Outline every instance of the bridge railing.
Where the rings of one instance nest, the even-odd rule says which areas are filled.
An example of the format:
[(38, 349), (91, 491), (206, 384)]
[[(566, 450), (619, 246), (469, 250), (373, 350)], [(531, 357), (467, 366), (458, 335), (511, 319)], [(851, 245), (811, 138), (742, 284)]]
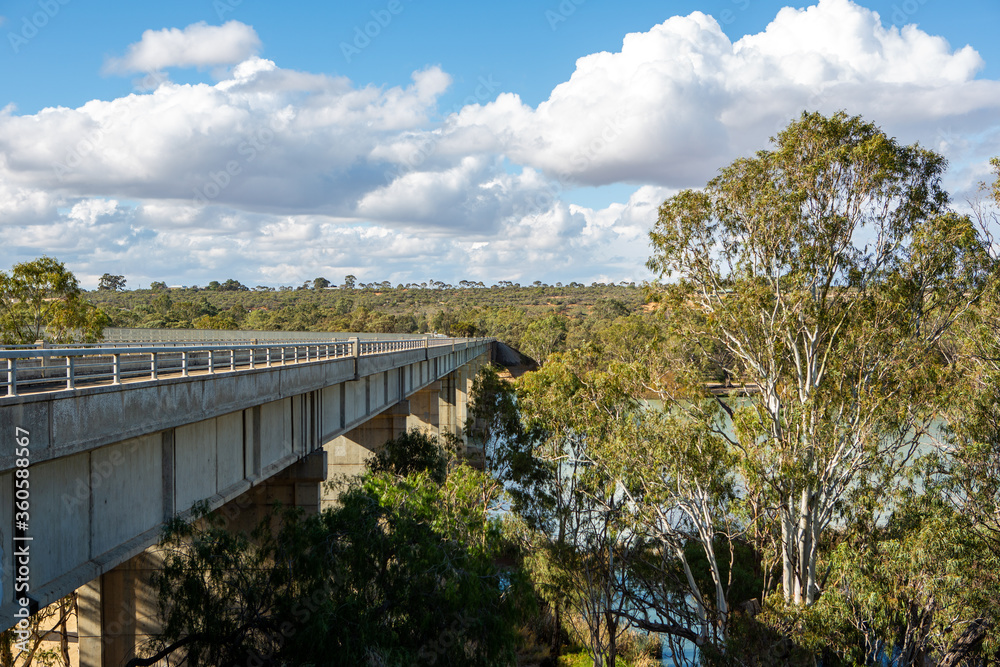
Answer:
[(106, 327), (103, 332), (103, 341), (110, 344), (141, 343), (152, 345), (178, 342), (208, 344), (271, 344), (286, 343), (290, 345), (321, 341), (345, 341), (351, 338), (386, 340), (406, 340), (424, 337), (433, 338), (435, 334), (397, 334), (354, 332), (324, 332), (202, 329), (151, 329)]
[(466, 346), (472, 342), (488, 339), (421, 338), (382, 340), (361, 340), (357, 338), (342, 341), (274, 342), (263, 344), (210, 344), (193, 342), (158, 344), (102, 344), (85, 347), (81, 346), (9, 347), (0, 349), (1, 374), (0, 393), (12, 398), (21, 394), (75, 389), (81, 387), (105, 384), (118, 385), (128, 382), (158, 380), (162, 377), (188, 377), (192, 375), (228, 373), (348, 357), (357, 357), (442, 346)]

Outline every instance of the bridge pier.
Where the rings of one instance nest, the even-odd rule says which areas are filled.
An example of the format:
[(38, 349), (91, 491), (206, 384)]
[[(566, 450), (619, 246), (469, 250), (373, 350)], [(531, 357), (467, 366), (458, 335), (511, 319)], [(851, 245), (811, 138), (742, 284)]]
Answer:
[(161, 567), (162, 559), (153, 549), (132, 558), (102, 575), (77, 591), (79, 652), (81, 667), (118, 667), (136, 655), (136, 650), (159, 629), (157, 595), (150, 582), (152, 574)]
[(409, 397), (410, 412), (406, 418), (406, 430), (418, 430), (434, 436), (440, 436), (440, 415), (442, 400), (442, 382), (438, 380), (420, 390)]
[[(78, 626), (80, 667), (118, 667), (137, 655), (148, 639), (160, 629), (157, 593), (151, 584), (152, 575), (162, 568), (163, 558), (158, 547), (151, 547), (98, 577), (78, 590)], [(227, 529), (250, 532), (270, 512), (276, 501), (287, 507), (300, 507), (310, 514), (320, 510), (320, 485), (326, 478), (326, 452), (319, 449), (214, 511)]]
[(472, 381), (482, 364), (477, 359), (455, 370), (410, 396), (410, 413), (407, 419), (407, 428), (422, 430), (442, 438), (447, 434), (456, 435), (464, 445), (466, 439), (464, 431), (465, 423), (468, 418), (467, 402), (472, 389)]
[(403, 434), (407, 428), (407, 418), (411, 405), (409, 401), (401, 401), (343, 435), (337, 437), (323, 445), (327, 458), (327, 468), (325, 480), (331, 484), (323, 484), (320, 492), (322, 508), (333, 506), (344, 486), (345, 478), (359, 474), (364, 471), (368, 458), (381, 449), (386, 442)]
[(442, 439), (449, 434), (457, 436), (459, 445), (464, 449), (466, 442), (464, 427), (468, 414), (467, 402), (471, 391), (473, 379), (485, 362), (478, 358), (435, 381), (430, 383), (361, 425), (323, 445), (327, 454), (328, 468), (327, 479), (333, 485), (323, 487), (321, 504), (323, 508), (335, 505), (343, 485), (337, 482), (347, 476), (353, 476), (363, 472), (368, 458), (380, 450), (386, 441), (396, 438), (409, 430), (419, 430)]
[(295, 507), (303, 509), (307, 514), (315, 514), (321, 510), (321, 484), (326, 480), (327, 470), (327, 454), (325, 450), (319, 449), (215, 510), (213, 514), (223, 519), (224, 528), (250, 533), (272, 509), (277, 502), (286, 507)]
[(469, 464), (479, 469), (483, 469), (485, 465), (485, 453), (480, 443), (470, 441), (467, 430), (468, 423), (472, 418), (469, 408), (469, 403), (471, 399), (474, 380), (480, 370), (489, 364), (488, 358), (478, 357), (457, 370), (455, 412), (462, 444), (464, 457)]

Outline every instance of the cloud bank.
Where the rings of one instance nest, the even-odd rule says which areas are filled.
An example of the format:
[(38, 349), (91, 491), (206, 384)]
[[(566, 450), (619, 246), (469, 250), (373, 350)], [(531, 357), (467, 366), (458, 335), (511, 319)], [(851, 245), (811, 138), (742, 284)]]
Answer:
[(846, 0), (821, 0), (818, 5), (801, 10), (783, 8), (764, 32), (731, 43), (713, 18), (701, 13), (672, 18), (646, 32), (626, 35), (620, 52), (591, 54), (578, 60), (573, 75), (536, 108), (525, 105), (515, 93), (503, 94), (494, 102), (464, 108), (457, 119), (461, 128), (487, 128), (497, 138), (494, 147), (518, 163), (534, 166), (550, 176), (588, 185), (626, 182), (697, 186), (732, 157), (760, 148), (770, 135), (805, 109), (832, 112), (843, 108), (914, 135), (933, 136), (939, 123), (968, 117), (971, 130), (977, 117), (996, 112), (1000, 98), (1000, 83), (973, 80), (983, 63), (971, 46), (952, 50), (946, 41), (910, 26), (885, 28), (875, 13)]
[[(697, 12), (624, 37), (620, 51), (580, 57), (573, 74), (536, 107), (527, 106), (513, 91), (498, 91), (439, 120), (438, 101), (453, 80), (434, 65), (413, 73), (410, 85), (390, 88), (358, 84), (342, 77), (292, 70), (257, 56), (261, 44), (252, 28), (237, 22), (147, 32), (107, 69), (118, 73), (232, 65), (217, 82), (179, 85), (165, 80), (148, 93), (19, 115), (9, 108), (0, 112), (0, 239), (23, 260), (44, 253), (58, 256), (92, 284), (104, 271), (128, 275), (131, 286), (155, 280), (195, 285), (231, 276), (251, 284), (295, 284), (322, 274), (335, 282), (349, 272), (364, 280), (467, 279), (581, 281), (645, 278), (646, 236), (663, 198), (683, 187), (699, 186), (734, 158), (757, 149), (804, 109), (861, 114), (907, 143), (918, 140), (950, 158), (949, 187), (966, 189), (985, 176), (987, 158), (1000, 153), (1000, 82), (976, 78), (983, 61), (970, 46), (956, 47), (913, 26), (885, 27), (877, 14), (848, 0), (822, 0), (807, 9), (782, 9), (764, 31), (732, 42), (712, 18)], [(593, 209), (573, 203), (578, 187), (624, 184), (635, 188), (627, 201)]]

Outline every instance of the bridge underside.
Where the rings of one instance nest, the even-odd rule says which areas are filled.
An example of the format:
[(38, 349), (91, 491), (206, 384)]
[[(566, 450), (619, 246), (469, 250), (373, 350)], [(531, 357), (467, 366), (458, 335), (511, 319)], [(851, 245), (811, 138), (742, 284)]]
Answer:
[[(387, 440), (415, 427), (436, 435), (462, 432), (472, 378), (489, 359), (488, 347), (462, 350), (447, 349), (437, 355), (424, 349), (357, 359), (342, 359), (251, 373), (213, 376), (124, 388), (74, 392), (49, 400), (29, 396), (17, 405), (0, 407), (0, 429), (26, 428), (32, 432), (32, 517), (55, 517), (32, 523), (31, 597), (43, 606), (78, 590), (80, 665), (121, 665), (155, 623), (155, 601), (145, 582), (157, 564), (155, 550), (163, 521), (188, 514), (196, 503), (206, 503), (236, 529), (254, 526), (276, 500), (315, 511), (336, 501), (336, 488), (323, 482), (362, 472), (366, 459)], [(3, 554), (2, 619), (13, 626), (13, 561), (9, 549)], [(13, 465), (0, 456), (0, 499), (13, 497)], [(0, 544), (10, 545), (11, 509), (0, 503)], [(133, 436), (137, 428), (129, 419), (144, 421), (146, 432)]]

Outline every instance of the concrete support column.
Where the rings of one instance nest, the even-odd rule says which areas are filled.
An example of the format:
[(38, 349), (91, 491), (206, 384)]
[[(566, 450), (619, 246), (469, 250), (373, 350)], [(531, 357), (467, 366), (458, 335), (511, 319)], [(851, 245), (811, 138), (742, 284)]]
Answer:
[(411, 430), (419, 430), (436, 436), (440, 435), (440, 415), (439, 411), (441, 386), (441, 382), (434, 382), (409, 397), (410, 413), (406, 418), (406, 429)]
[(78, 590), (78, 626), (80, 663), (81, 667), (118, 667), (137, 655), (137, 649), (141, 649), (152, 635), (159, 630), (157, 594), (150, 583), (151, 577), (162, 566), (162, 559), (154, 549), (138, 555), (102, 575), (94, 581)]
[(319, 484), (326, 480), (327, 466), (327, 454), (325, 450), (318, 449), (276, 475), (271, 477), (263, 484), (256, 487), (252, 492), (255, 504), (265, 512), (269, 510), (277, 500), (281, 505), (302, 508), (308, 513), (318, 513), (320, 506)]
[(296, 507), (304, 509), (308, 513), (318, 513), (321, 505), (320, 487), (326, 478), (327, 468), (327, 452), (321, 449), (306, 456), (287, 468), (217, 509), (214, 513), (222, 518), (227, 529), (250, 532), (270, 513), (277, 501), (286, 507)]
[(101, 587), (101, 577), (77, 589), (78, 621), (78, 644), (80, 667), (103, 667), (102, 632)]
[(453, 371), (439, 380), (440, 390), (438, 395), (439, 431), (443, 438), (446, 433), (457, 434), (459, 427), (456, 401), (457, 399), (457, 383), (456, 376)]
[(360, 474), (364, 471), (368, 458), (380, 450), (386, 442), (403, 434), (407, 428), (407, 419), (410, 409), (410, 401), (402, 401), (392, 406), (378, 415), (341, 436), (324, 445), (324, 449), (327, 454), (327, 470), (326, 479), (332, 483), (333, 488), (323, 484), (321, 495), (321, 507), (334, 505), (344, 485), (346, 478)]
[(472, 363), (470, 363), (462, 366), (453, 373), (456, 375), (456, 392), (455, 396), (456, 416), (456, 424), (462, 441), (467, 444), (467, 439), (465, 429), (467, 421), (469, 417), (469, 400), (471, 393), (473, 380), (475, 375), (475, 370)]
[(439, 396), (439, 424), (442, 434), (446, 432), (457, 435), (463, 446), (468, 443), (465, 431), (465, 425), (469, 415), (468, 404), (476, 371), (475, 365), (471, 362), (451, 372), (440, 381), (441, 389)]
[(471, 361), (461, 368), (464, 376), (461, 386), (463, 395), (459, 403), (460, 418), (463, 425), (462, 439), (465, 444), (466, 461), (472, 466), (481, 470), (485, 468), (485, 450), (482, 442), (468, 437), (468, 428), (482, 428), (482, 423), (469, 424), (470, 420), (475, 421), (471, 413), (470, 404), (474, 381), (479, 371), (487, 363), (485, 358), (481, 356)]

